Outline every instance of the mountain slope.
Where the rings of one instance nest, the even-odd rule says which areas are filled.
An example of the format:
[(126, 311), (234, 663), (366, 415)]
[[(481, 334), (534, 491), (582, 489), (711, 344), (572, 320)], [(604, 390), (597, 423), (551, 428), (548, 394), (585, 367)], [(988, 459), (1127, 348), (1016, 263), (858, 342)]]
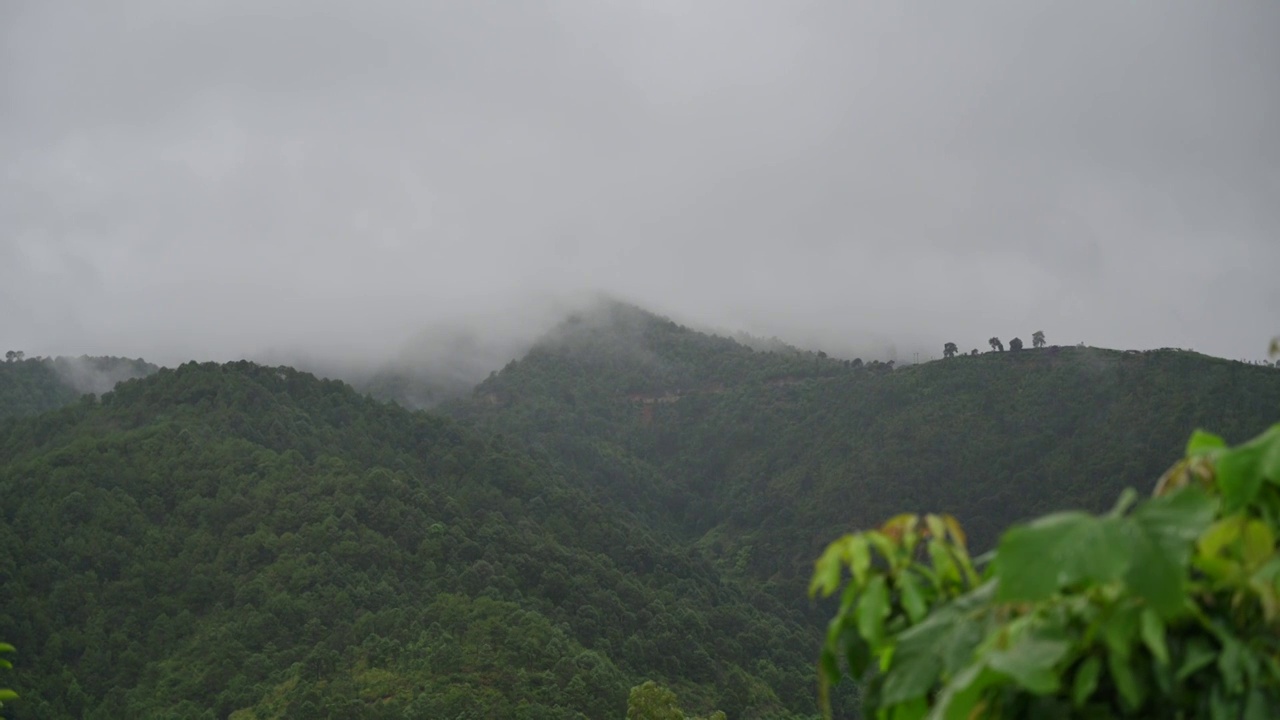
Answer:
[(675, 688), (690, 709), (722, 708), (737, 718), (812, 712), (812, 636), (765, 596), (748, 597), (722, 581), (700, 555), (674, 548), (622, 510), (603, 508), (566, 483), (547, 461), (444, 418), (410, 412), (361, 397), (347, 386), (291, 370), (236, 363), (185, 366), (122, 384), (99, 400), (0, 425), (0, 579), (5, 590), (0, 636), (20, 647), (13, 718), (224, 717), (618, 717), (625, 712), (627, 688), (653, 677)]
[(1195, 427), (1209, 427), (1235, 440), (1250, 437), (1280, 417), (1280, 371), (1179, 351), (1130, 352), (1058, 347), (961, 357), (893, 370), (886, 364), (862, 365), (799, 352), (757, 353), (730, 340), (707, 336), (637, 310), (614, 308), (584, 330), (570, 326), (478, 387), (470, 402), (453, 410), (459, 416), (546, 449), (572, 479), (604, 502), (621, 502), (709, 551), (724, 569), (761, 582), (798, 604), (814, 556), (828, 540), (851, 529), (871, 526), (900, 511), (933, 510), (957, 514), (978, 550), (990, 547), (1001, 530), (1018, 519), (1069, 507), (1103, 510), (1125, 486), (1151, 484)]

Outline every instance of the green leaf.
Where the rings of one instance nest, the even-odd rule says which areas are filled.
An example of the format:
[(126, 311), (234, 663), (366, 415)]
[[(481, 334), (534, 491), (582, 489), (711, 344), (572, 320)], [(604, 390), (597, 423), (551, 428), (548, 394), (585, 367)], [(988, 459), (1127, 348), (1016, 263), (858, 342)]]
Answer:
[(982, 664), (975, 664), (956, 674), (942, 689), (929, 716), (930, 720), (967, 720), (975, 716), (975, 712), (982, 701), (984, 690), (1005, 680), (1004, 676)]
[(1169, 665), (1169, 655), (1165, 639), (1166, 628), (1162, 619), (1152, 608), (1146, 608), (1141, 612), (1140, 629), (1140, 634), (1144, 643), (1157, 661), (1162, 665)]
[(1176, 617), (1186, 612), (1188, 605), (1186, 589), (1187, 568), (1155, 538), (1139, 529), (1134, 532), (1125, 533), (1127, 537), (1125, 543), (1132, 560), (1125, 575), (1125, 581), (1133, 593), (1144, 599), (1152, 608), (1166, 618)]
[(884, 704), (891, 705), (919, 697), (930, 691), (938, 681), (943, 668), (943, 661), (938, 652), (940, 645), (957, 624), (965, 624), (965, 620), (947, 607), (936, 613), (920, 624), (907, 629), (899, 635), (893, 651), (892, 662), (886, 673), (881, 699)]
[(878, 646), (884, 639), (884, 623), (890, 612), (889, 595), (885, 577), (881, 575), (877, 575), (870, 580), (855, 609), (855, 617), (858, 629), (864, 638), (874, 647)]
[(921, 621), (927, 612), (928, 607), (918, 583), (914, 576), (909, 571), (901, 574), (897, 579), (898, 584), (901, 595), (901, 601), (911, 623), (915, 624)]
[(1243, 689), (1245, 672), (1244, 646), (1237, 640), (1229, 636), (1223, 636), (1223, 646), (1217, 658), (1219, 671), (1229, 692), (1235, 693)]
[(19, 698), (18, 694), (10, 689), (0, 689), (0, 702), (15, 700)]
[(1227, 447), (1225, 440), (1217, 435), (1198, 429), (1193, 432), (1186, 446), (1186, 456), (1190, 457), (1211, 454)]
[(848, 536), (845, 543), (846, 557), (855, 578), (860, 585), (865, 583), (871, 567), (871, 558), (869, 542), (865, 536), (859, 534)]
[(1032, 693), (1045, 694), (1057, 692), (1062, 680), (1053, 667), (1066, 656), (1071, 646), (1068, 641), (1057, 633), (1037, 629), (1024, 633), (1009, 649), (992, 651), (986, 661), (991, 668), (1004, 674)]
[(1275, 549), (1275, 540), (1274, 535), (1266, 523), (1259, 520), (1250, 520), (1245, 525), (1242, 532), (1243, 541), (1242, 546), (1243, 559), (1246, 567), (1251, 568), (1258, 567), (1270, 559)]
[(1011, 529), (1002, 537), (993, 563), (996, 576), (999, 580), (997, 599), (1001, 601), (1036, 601), (1046, 599), (1061, 589), (1087, 581), (1100, 584), (1119, 578), (1130, 564), (1129, 547), (1120, 518), (1099, 518), (1082, 513), (1072, 512), (1051, 515), (1028, 524)]
[(1081, 663), (1075, 674), (1072, 689), (1072, 702), (1076, 708), (1081, 708), (1097, 689), (1101, 668), (1101, 659), (1094, 654)]
[(1149, 534), (1177, 564), (1186, 564), (1196, 540), (1213, 522), (1219, 508), (1218, 500), (1198, 486), (1187, 486), (1169, 494), (1147, 500), (1133, 512), (1131, 518), (1143, 531)]
[(1244, 516), (1236, 514), (1219, 520), (1205, 530), (1198, 539), (1197, 544), (1201, 555), (1212, 557), (1221, 554), (1222, 550), (1235, 541), (1239, 537), (1243, 527)]
[(1176, 676), (1177, 681), (1181, 682), (1202, 668), (1212, 663), (1216, 660), (1218, 653), (1207, 640), (1201, 637), (1194, 637), (1186, 644), (1186, 652), (1181, 665), (1178, 670)]
[(1260, 489), (1263, 481), (1261, 462), (1264, 456), (1264, 445), (1244, 445), (1224, 453), (1217, 458), (1215, 465), (1217, 481), (1223, 497), (1225, 512), (1232, 512), (1252, 502)]
[(1135, 711), (1139, 709), (1145, 701), (1147, 690), (1134, 672), (1127, 657), (1115, 652), (1108, 652), (1108, 668), (1113, 682), (1128, 710)]
[(824, 648), (820, 656), (820, 668), (823, 676), (827, 682), (833, 685), (839, 682), (841, 675), (837, 659), (835, 655), (829, 647)]
[(1101, 626), (1102, 638), (1111, 653), (1128, 659), (1131, 651), (1131, 646), (1138, 633), (1139, 619), (1139, 612), (1137, 607), (1131, 605), (1116, 608)]
[(842, 566), (841, 559), (844, 543), (843, 538), (830, 544), (815, 563), (815, 568), (809, 588), (809, 595), (812, 597), (820, 593), (824, 597), (830, 596), (840, 584)]

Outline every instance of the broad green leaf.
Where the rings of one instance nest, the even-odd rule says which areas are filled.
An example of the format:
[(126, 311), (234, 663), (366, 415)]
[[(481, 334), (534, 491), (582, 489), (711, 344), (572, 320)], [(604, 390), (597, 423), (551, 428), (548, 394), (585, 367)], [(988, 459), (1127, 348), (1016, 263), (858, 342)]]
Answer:
[(1214, 453), (1227, 447), (1225, 440), (1218, 435), (1197, 429), (1193, 433), (1186, 446), (1186, 457), (1192, 457)]
[(988, 668), (985, 664), (975, 664), (956, 674), (942, 689), (929, 716), (929, 720), (967, 720), (977, 715), (983, 702), (983, 691), (1006, 679), (1001, 674)]
[(1259, 520), (1249, 520), (1245, 525), (1242, 531), (1242, 550), (1244, 563), (1247, 568), (1254, 568), (1260, 566), (1272, 557), (1275, 549), (1275, 538), (1270, 528), (1263, 522)]
[(1188, 486), (1163, 496), (1149, 499), (1134, 510), (1131, 516), (1132, 520), (1155, 540), (1176, 563), (1185, 565), (1197, 539), (1212, 524), (1218, 510), (1218, 501), (1198, 486)]
[(946, 582), (958, 583), (963, 582), (963, 578), (957, 565), (951, 553), (943, 543), (935, 542), (930, 542), (928, 546), (928, 552), (939, 580), (944, 586)]
[(1144, 599), (1154, 609), (1167, 619), (1184, 613), (1189, 605), (1186, 591), (1187, 571), (1185, 566), (1154, 538), (1135, 524), (1137, 531), (1125, 533), (1127, 537), (1125, 543), (1132, 560), (1125, 574), (1125, 581), (1133, 593)]
[(1125, 658), (1129, 657), (1132, 645), (1138, 633), (1139, 627), (1139, 608), (1130, 605), (1115, 608), (1111, 615), (1101, 624), (1101, 634), (1104, 642), (1111, 653), (1119, 655)]
[(913, 624), (918, 623), (926, 614), (928, 607), (918, 583), (913, 574), (908, 571), (898, 576), (897, 581), (901, 595), (901, 601), (909, 620)]
[(1156, 660), (1162, 665), (1167, 665), (1169, 661), (1169, 655), (1165, 638), (1166, 628), (1165, 624), (1159, 615), (1149, 607), (1141, 612), (1140, 627), (1140, 634), (1143, 642)]
[(927, 715), (929, 708), (926, 698), (915, 698), (893, 707), (888, 715), (889, 720), (921, 720)]
[(857, 632), (848, 632), (845, 641), (846, 659), (853, 677), (861, 679), (870, 666), (872, 659), (871, 647)]
[(833, 685), (839, 682), (841, 675), (837, 659), (833, 651), (829, 648), (824, 648), (820, 656), (820, 667), (823, 676), (827, 682)]
[(1131, 712), (1139, 709), (1145, 701), (1147, 693), (1147, 689), (1132, 669), (1128, 657), (1114, 652), (1108, 652), (1108, 669), (1113, 682), (1124, 704)]
[(1219, 520), (1207, 528), (1198, 539), (1197, 545), (1201, 554), (1212, 557), (1220, 554), (1224, 548), (1237, 540), (1241, 534), (1245, 518), (1241, 515), (1237, 514)]
[(847, 559), (854, 577), (860, 585), (865, 583), (871, 567), (871, 559), (869, 542), (863, 534), (849, 535), (845, 542), (845, 550)]
[(892, 662), (886, 673), (881, 700), (886, 704), (896, 704), (924, 695), (937, 683), (943, 668), (943, 661), (939, 654), (939, 647), (943, 645), (948, 635), (959, 625), (969, 624), (963, 618), (949, 608), (944, 608), (923, 622), (904, 631), (897, 638), (897, 643), (893, 649)]
[(1076, 708), (1082, 707), (1097, 689), (1101, 668), (1101, 659), (1094, 654), (1081, 663), (1075, 674), (1072, 689), (1072, 702)]
[(812, 597), (820, 593), (824, 597), (830, 596), (840, 584), (842, 565), (841, 558), (846, 540), (843, 538), (830, 544), (815, 563), (815, 568), (809, 588), (809, 595)]
[(936, 645), (936, 650), (942, 659), (944, 671), (949, 674), (959, 673), (960, 669), (973, 660), (976, 649), (983, 639), (983, 632), (981, 626), (977, 623), (958, 616), (951, 627)]
[(1233, 693), (1240, 691), (1244, 686), (1245, 672), (1244, 647), (1239, 641), (1232, 637), (1226, 636), (1221, 638), (1223, 642), (1223, 646), (1217, 657), (1219, 671), (1228, 690)]
[(864, 638), (874, 647), (879, 645), (884, 637), (884, 623), (890, 613), (889, 594), (884, 575), (877, 575), (869, 581), (863, 594), (859, 599), (855, 612), (855, 617), (858, 629)]
[(1044, 694), (1056, 692), (1061, 685), (1061, 678), (1054, 668), (1070, 651), (1071, 645), (1065, 638), (1055, 633), (1037, 629), (1024, 633), (1010, 648), (994, 651), (988, 656), (987, 663), (991, 668), (1008, 676), (1031, 693)]
[(1261, 468), (1265, 447), (1258, 445), (1245, 445), (1223, 453), (1216, 461), (1215, 468), (1218, 484), (1222, 493), (1225, 512), (1232, 512), (1250, 503), (1255, 499), (1263, 481)]
[(944, 523), (949, 531), (954, 542), (962, 547), (967, 547), (967, 539), (962, 527), (955, 517), (949, 514), (943, 514), (942, 517)]
[(1002, 537), (993, 564), (998, 583), (997, 598), (1002, 601), (1034, 601), (1046, 599), (1061, 589), (1085, 581), (1100, 584), (1119, 578), (1130, 564), (1129, 546), (1119, 518), (1100, 518), (1081, 513), (1072, 512), (1056, 514), (1010, 530)]

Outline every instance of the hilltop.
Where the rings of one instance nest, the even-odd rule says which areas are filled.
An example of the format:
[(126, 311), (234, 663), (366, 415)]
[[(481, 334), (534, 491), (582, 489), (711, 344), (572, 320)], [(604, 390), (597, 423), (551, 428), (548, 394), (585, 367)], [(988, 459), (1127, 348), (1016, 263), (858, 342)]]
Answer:
[(901, 511), (946, 511), (959, 516), (977, 550), (990, 547), (1001, 530), (1018, 520), (1062, 508), (1104, 509), (1126, 485), (1146, 490), (1195, 427), (1213, 427), (1234, 441), (1253, 436), (1274, 421), (1280, 409), (1280, 371), (1178, 350), (1140, 352), (1057, 346), (967, 355), (894, 369), (891, 364), (843, 360), (787, 348), (761, 353), (729, 338), (707, 335), (633, 308), (613, 306), (586, 322), (568, 323), (529, 353), (480, 385), (467, 403), (451, 408), (455, 415), (547, 450), (590, 493), (626, 505), (717, 557), (722, 567), (779, 588), (781, 597), (798, 598), (814, 556), (827, 540), (850, 529), (867, 527)]
[(23, 359), (16, 354), (0, 365), (0, 420), (10, 417), (33, 415), (72, 403), (85, 394), (98, 394), (108, 391), (119, 382), (149, 375), (157, 371), (158, 367), (143, 360), (114, 357), (36, 357)]

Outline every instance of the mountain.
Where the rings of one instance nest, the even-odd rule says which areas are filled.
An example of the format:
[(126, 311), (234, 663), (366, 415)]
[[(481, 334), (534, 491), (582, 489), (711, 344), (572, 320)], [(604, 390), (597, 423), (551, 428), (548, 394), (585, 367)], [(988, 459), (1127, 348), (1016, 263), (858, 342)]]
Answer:
[(694, 549), (671, 542), (625, 509), (602, 506), (568, 481), (544, 454), (440, 416), (415, 413), (362, 396), (343, 383), (243, 362), (168, 368), (55, 411), (0, 424), (0, 588), (0, 637), (20, 648), (11, 684), (23, 697), (12, 705), (12, 718), (191, 718), (622, 717), (630, 688), (653, 678), (674, 689), (690, 710), (721, 708), (734, 717), (786, 717), (813, 713), (813, 632), (770, 598), (728, 582)]
[(448, 407), (459, 418), (542, 449), (599, 501), (624, 505), (709, 554), (730, 575), (758, 582), (784, 602), (800, 605), (814, 557), (829, 540), (849, 530), (870, 527), (902, 511), (938, 511), (956, 514), (977, 551), (990, 548), (1001, 531), (1017, 520), (1064, 508), (1105, 509), (1127, 485), (1146, 491), (1196, 427), (1209, 427), (1235, 441), (1252, 437), (1280, 417), (1280, 371), (1173, 349), (1141, 352), (1058, 346), (960, 357), (894, 369), (891, 364), (844, 361), (787, 348), (761, 353), (732, 339), (707, 335), (628, 306), (614, 305), (565, 324), (525, 356), (481, 384), (466, 403)]
[[(45, 388), (6, 396), (0, 427), (0, 638), (18, 645), (16, 718), (588, 717), (622, 717), (632, 687), (655, 699), (671, 687), (691, 712), (726, 711), (731, 718), (808, 717), (815, 713), (813, 660), (831, 607), (804, 595), (814, 559), (829, 540), (905, 511), (950, 511), (963, 523), (976, 554), (1016, 520), (1064, 508), (1106, 509), (1125, 486), (1147, 490), (1197, 426), (1239, 441), (1260, 432), (1280, 415), (1280, 371), (1176, 350), (1142, 352), (1052, 347), (964, 356), (905, 367), (833, 357), (780, 343), (702, 333), (628, 305), (605, 303), (571, 317), (464, 397), (418, 413), (293, 369), (244, 363), (189, 365), (121, 383), (98, 397), (64, 392), (53, 366), (7, 363), (0, 387)], [(383, 378), (399, 398), (421, 397), (411, 365)], [(854, 717), (855, 695), (846, 688), (836, 700), (837, 717)]]
[(82, 356), (77, 358), (65, 357), (20, 359), (0, 363), (0, 420), (10, 417), (33, 415), (72, 403), (87, 393), (97, 394), (109, 391), (117, 382), (147, 376), (157, 371), (158, 367), (139, 359)]

